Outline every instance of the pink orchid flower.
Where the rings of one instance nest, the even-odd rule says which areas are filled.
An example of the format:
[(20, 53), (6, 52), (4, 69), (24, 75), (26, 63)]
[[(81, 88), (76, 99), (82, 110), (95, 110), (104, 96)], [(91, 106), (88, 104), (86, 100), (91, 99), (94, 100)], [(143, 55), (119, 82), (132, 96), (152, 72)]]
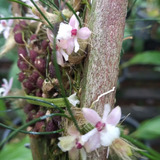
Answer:
[(68, 40), (68, 44), (67, 53), (70, 54), (73, 52), (73, 48), (75, 53), (76, 52), (79, 50), (78, 38), (84, 40), (88, 39), (91, 34), (91, 32), (87, 27), (83, 27), (79, 29), (79, 23), (75, 15), (73, 15), (70, 19), (69, 24), (66, 24), (62, 22), (63, 23), (60, 23), (59, 31), (58, 32), (57, 39), (66, 39)]
[(0, 96), (6, 96), (8, 94), (12, 87), (13, 82), (13, 78), (10, 78), (9, 83), (6, 79), (2, 79), (3, 83), (1, 88), (0, 89)]
[[(10, 30), (13, 23), (13, 19), (9, 19), (11, 20), (6, 21), (8, 20), (0, 20), (0, 35), (3, 31), (3, 35), (6, 40), (9, 36)], [(2, 14), (0, 17), (4, 17)]]
[[(56, 39), (56, 51), (57, 63), (62, 66), (64, 66), (64, 60), (67, 61), (68, 61), (68, 54), (63, 50), (67, 49), (68, 43), (67, 45), (67, 40), (63, 39), (60, 40)], [(54, 36), (51, 30), (47, 29), (47, 35), (49, 40), (51, 44), (52, 49), (53, 47), (54, 42), (53, 39), (54, 41)]]
[(69, 158), (72, 160), (80, 159), (79, 158), (79, 153), (80, 155), (82, 159), (82, 160), (86, 160), (87, 156), (86, 157), (86, 153), (83, 147), (84, 143), (81, 141), (81, 137), (80, 133), (76, 130), (76, 128), (72, 126), (72, 127), (69, 128), (68, 131), (69, 136), (60, 137), (58, 138), (60, 141), (58, 144), (58, 145), (63, 152), (69, 151)]
[(109, 104), (105, 104), (104, 109), (103, 117), (101, 118), (96, 111), (92, 110), (94, 109), (84, 108), (82, 110), (83, 114), (86, 120), (94, 126), (95, 128), (90, 131), (86, 134), (90, 135), (88, 136), (85, 135), (81, 138), (83, 142), (87, 142), (85, 146), (87, 152), (90, 152), (101, 146), (110, 146), (115, 139), (119, 138), (120, 134), (120, 129), (117, 127), (115, 126), (119, 123), (121, 116), (121, 108), (118, 106), (111, 111), (110, 105)]

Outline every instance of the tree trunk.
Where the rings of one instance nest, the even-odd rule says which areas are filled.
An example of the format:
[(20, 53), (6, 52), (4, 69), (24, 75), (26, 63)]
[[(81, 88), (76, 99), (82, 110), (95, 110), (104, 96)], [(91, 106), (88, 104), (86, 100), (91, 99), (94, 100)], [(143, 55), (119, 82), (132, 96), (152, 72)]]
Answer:
[[(127, 0), (94, 0), (92, 6), (91, 12), (88, 13), (86, 21), (92, 31), (91, 46), (90, 52), (88, 53), (88, 57), (85, 62), (84, 72), (83, 79), (81, 85), (82, 89), (81, 100), (81, 107), (90, 107), (93, 101), (97, 100), (97, 97), (105, 92), (110, 90), (117, 85), (117, 82), (119, 70), (119, 65), (120, 55), (124, 33), (125, 21), (127, 10)], [(103, 97), (94, 105), (94, 109), (100, 114), (104, 113), (103, 112), (104, 104), (109, 103), (112, 107), (115, 102), (115, 91)], [(98, 149), (99, 157), (97, 153), (93, 152), (88, 156), (88, 159), (101, 160), (106, 159), (106, 149)]]

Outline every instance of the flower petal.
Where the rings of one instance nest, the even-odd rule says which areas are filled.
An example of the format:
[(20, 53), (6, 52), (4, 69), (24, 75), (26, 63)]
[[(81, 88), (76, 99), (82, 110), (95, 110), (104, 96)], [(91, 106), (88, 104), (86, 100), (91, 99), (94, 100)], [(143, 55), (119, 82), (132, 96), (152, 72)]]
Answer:
[(84, 28), (79, 29), (77, 33), (77, 37), (84, 40), (89, 38), (91, 34), (91, 31), (86, 27), (82, 27)]
[(97, 132), (91, 137), (90, 138), (84, 145), (85, 148), (88, 153), (93, 151), (100, 147), (101, 146), (100, 141), (100, 136), (99, 132)]
[(57, 35), (57, 39), (67, 39), (71, 38), (71, 33), (72, 27), (69, 25), (62, 22), (61, 21), (59, 28), (58, 34)]
[(54, 35), (52, 31), (51, 30), (47, 28), (47, 36), (50, 42), (53, 44)]
[(75, 137), (73, 136), (64, 136), (66, 137), (61, 137), (57, 138), (61, 141), (58, 143), (59, 148), (64, 152), (71, 150), (75, 145)]
[(57, 63), (63, 67), (64, 65), (64, 63), (62, 55), (58, 50), (56, 53)]
[(67, 60), (68, 62), (68, 54), (67, 54), (62, 50), (64, 49), (60, 49), (60, 51), (63, 56), (66, 62)]
[(114, 108), (108, 116), (107, 121), (108, 124), (111, 124), (115, 126), (118, 124), (121, 118), (121, 108), (118, 106)]
[(74, 147), (73, 149), (69, 151), (69, 160), (78, 160), (79, 158), (79, 150)]
[(74, 43), (75, 47), (74, 51), (76, 54), (79, 49), (79, 43), (78, 45), (77, 37), (74, 38)]
[(76, 137), (76, 138), (80, 136), (80, 135), (79, 131), (74, 127), (76, 126), (72, 126), (70, 127), (69, 127), (67, 131), (69, 135)]
[(105, 124), (106, 123), (108, 115), (111, 109), (110, 105), (109, 104), (105, 104), (104, 106), (104, 110), (102, 120)]
[(68, 42), (67, 41), (69, 40), (63, 39), (57, 39), (56, 43), (59, 48), (66, 49), (68, 46)]
[(73, 94), (67, 98), (69, 100), (70, 104), (73, 104), (71, 105), (76, 106), (78, 104), (80, 104), (80, 100), (79, 102), (77, 95), (76, 97), (76, 93)]
[(97, 123), (97, 122), (101, 121), (101, 117), (99, 116), (97, 112), (92, 109), (86, 108), (82, 108), (82, 111), (85, 118), (88, 122), (95, 126)]
[(73, 29), (78, 29), (79, 25), (79, 23), (75, 15), (74, 15), (70, 18), (69, 25), (72, 26)]
[(68, 39), (67, 43), (68, 45), (66, 50), (69, 55), (73, 52), (74, 48), (74, 38), (69, 38), (71, 39)]
[(80, 152), (81, 160), (87, 160), (87, 155), (83, 147), (81, 150), (80, 148)]
[(120, 129), (119, 128), (108, 124), (99, 134), (100, 134), (100, 142), (102, 146), (106, 146), (106, 147), (111, 145), (114, 140), (118, 138), (119, 138), (120, 134)]
[(84, 135), (81, 136), (81, 141), (83, 145), (85, 143), (98, 132), (96, 128), (93, 129)]

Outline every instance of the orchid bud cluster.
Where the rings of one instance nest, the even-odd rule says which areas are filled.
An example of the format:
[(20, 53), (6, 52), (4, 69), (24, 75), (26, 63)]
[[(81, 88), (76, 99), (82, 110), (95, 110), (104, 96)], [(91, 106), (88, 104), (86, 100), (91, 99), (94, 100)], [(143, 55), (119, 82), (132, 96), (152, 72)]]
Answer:
[[(53, 61), (53, 57), (51, 54), (52, 50), (49, 45), (49, 40), (47, 40), (47, 37), (45, 33), (41, 27), (41, 29), (37, 34), (35, 33), (36, 29), (34, 26), (28, 24), (24, 21), (20, 21), (20, 22), (16, 24), (13, 30), (14, 30), (14, 38), (18, 46), (18, 57), (17, 65), (21, 72), (19, 73), (18, 78), (21, 83), (26, 94), (31, 95), (33, 95), (39, 97), (51, 98), (55, 92), (58, 92), (58, 86), (57, 88), (58, 83), (54, 83), (58, 81), (56, 81), (55, 70), (52, 61)], [(52, 131), (59, 129), (58, 128), (58, 122), (54, 119), (56, 118), (51, 118), (47, 121), (45, 120), (38, 122), (37, 122), (33, 125), (32, 126), (32, 130), (37, 132)], [(46, 114), (47, 110), (43, 107), (37, 105), (29, 104), (24, 107), (24, 110), (27, 115), (27, 120), (25, 121), (30, 121), (34, 119), (42, 116)], [(42, 87), (49, 83), (51, 87), (47, 90), (48, 92), (44, 89), (46, 87)], [(43, 40), (41, 37), (42, 35), (44, 38)], [(47, 74), (46, 71), (46, 67), (47, 69)]]

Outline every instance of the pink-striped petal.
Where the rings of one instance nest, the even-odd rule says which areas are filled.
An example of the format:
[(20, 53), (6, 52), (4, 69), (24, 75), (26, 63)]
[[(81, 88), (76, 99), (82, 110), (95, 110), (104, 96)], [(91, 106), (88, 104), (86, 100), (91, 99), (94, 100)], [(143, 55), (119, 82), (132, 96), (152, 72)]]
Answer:
[(74, 15), (70, 18), (69, 25), (72, 26), (73, 29), (78, 29), (79, 23), (75, 15)]
[(111, 124), (115, 126), (118, 124), (121, 118), (121, 109), (118, 105), (116, 108), (114, 108), (108, 116), (107, 120), (107, 124)]
[(86, 142), (84, 146), (86, 150), (88, 153), (93, 151), (100, 147), (101, 146), (100, 141), (100, 137), (99, 132), (97, 132), (91, 137), (90, 138), (87, 142)]
[(95, 126), (97, 123), (97, 122), (101, 121), (101, 117), (99, 116), (97, 112), (92, 109), (87, 108), (83, 108), (82, 111), (85, 118), (88, 122)]
[(64, 66), (64, 63), (62, 55), (58, 50), (56, 53), (57, 63), (62, 66)]
[(82, 27), (84, 28), (79, 29), (77, 33), (77, 37), (84, 40), (89, 38), (91, 34), (91, 31), (86, 27)]
[(47, 28), (47, 36), (50, 42), (53, 44), (54, 35), (52, 31), (51, 30)]
[(104, 110), (102, 120), (103, 123), (106, 123), (108, 117), (109, 111), (110, 113), (111, 108), (109, 104), (105, 104), (104, 106)]
[(66, 39), (57, 39), (56, 43), (59, 48), (66, 49), (68, 47), (68, 43)]
[(73, 52), (74, 48), (74, 38), (69, 38), (71, 39), (68, 39), (67, 43), (68, 45), (66, 50), (69, 55)]

